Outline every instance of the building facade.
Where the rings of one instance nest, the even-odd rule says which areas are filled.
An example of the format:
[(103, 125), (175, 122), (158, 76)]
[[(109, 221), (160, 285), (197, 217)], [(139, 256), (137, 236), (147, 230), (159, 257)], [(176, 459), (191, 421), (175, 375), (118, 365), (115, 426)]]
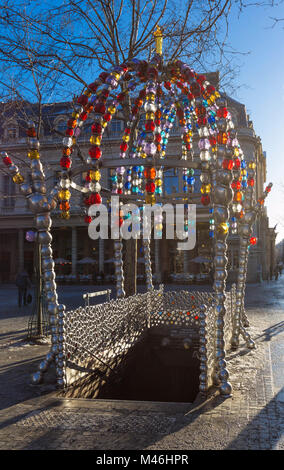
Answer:
[[(59, 211), (54, 210), (52, 231), (54, 257), (58, 260), (57, 271), (58, 277), (72, 282), (104, 274), (106, 280), (111, 279), (113, 272), (113, 240), (92, 240), (89, 236), (83, 214), (81, 193), (72, 190), (70, 220), (64, 220), (59, 217)], [(13, 282), (18, 271), (24, 268), (33, 274), (34, 244), (26, 240), (25, 233), (33, 228), (33, 218), (27, 207), (26, 199), (22, 197), (2, 164), (0, 176), (0, 282)], [(212, 241), (209, 237), (209, 209), (199, 204), (197, 210), (197, 243), (192, 251), (178, 251), (177, 240), (152, 240), (151, 245), (153, 269), (156, 281), (168, 281), (182, 274), (192, 274), (197, 275), (208, 270), (209, 265), (190, 261), (199, 257), (211, 259), (212, 255)], [(59, 178), (62, 134), (64, 135), (66, 123), (72, 111), (70, 103), (56, 103), (42, 106), (42, 125), (40, 134), (41, 148), (41, 158), (46, 176), (48, 190), (52, 189)], [(36, 105), (20, 104), (26, 112), (19, 112), (16, 104), (2, 110), (2, 127), (0, 131), (0, 150), (8, 152), (19, 167), (23, 175), (28, 177), (28, 170), (26, 153), (25, 116), (36, 112)], [(262, 149), (261, 141), (255, 132), (244, 105), (226, 96), (229, 110), (238, 133), (238, 139), (247, 161), (254, 159), (256, 163), (256, 200), (261, 196), (266, 178), (266, 156)], [(257, 246), (251, 249), (249, 258), (248, 281), (254, 282), (269, 278), (274, 261), (273, 229), (270, 229), (265, 208), (254, 226), (254, 233), (258, 240)], [(103, 138), (103, 158), (117, 158), (124, 121), (117, 116), (111, 123)], [(230, 236), (228, 253), (229, 263), (229, 281), (236, 280), (239, 256), (239, 236)], [(182, 173), (174, 170), (168, 170), (165, 175), (163, 188), (166, 195), (182, 192)], [(175, 124), (169, 140), (167, 154), (173, 158), (180, 158), (181, 147), (179, 125)], [(92, 115), (83, 128), (78, 142), (82, 153), (88, 154), (89, 140), (91, 133)], [(144, 270), (141, 240), (138, 240), (138, 279), (143, 278)], [(101, 184), (103, 188), (110, 188), (110, 171), (103, 168)], [(94, 261), (93, 265), (80, 264), (80, 260), (90, 256)], [(210, 74), (209, 80), (215, 85), (219, 74)], [(73, 165), (80, 162), (80, 153), (73, 155)], [(195, 174), (195, 190), (199, 190), (198, 170)], [(84, 184), (84, 173), (77, 177), (77, 184)]]

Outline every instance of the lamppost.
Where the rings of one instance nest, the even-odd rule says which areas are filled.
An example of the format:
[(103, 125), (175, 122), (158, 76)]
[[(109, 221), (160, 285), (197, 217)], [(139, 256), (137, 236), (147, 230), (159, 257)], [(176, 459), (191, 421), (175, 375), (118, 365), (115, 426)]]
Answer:
[(48, 334), (48, 322), (45, 317), (45, 310), (43, 290), (42, 280), (41, 257), (41, 246), (39, 242), (36, 237), (36, 232), (28, 231), (26, 234), (26, 240), (35, 243), (35, 256), (34, 263), (35, 285), (34, 299), (33, 303), (32, 312), (28, 324), (28, 330), (27, 339), (34, 342), (41, 343), (46, 343), (47, 338)]

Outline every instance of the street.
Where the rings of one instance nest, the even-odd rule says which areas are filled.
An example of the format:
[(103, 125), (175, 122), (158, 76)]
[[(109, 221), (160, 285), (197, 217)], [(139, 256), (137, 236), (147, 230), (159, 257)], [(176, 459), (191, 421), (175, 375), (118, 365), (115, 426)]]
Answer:
[[(36, 369), (41, 359), (49, 349), (49, 345), (32, 345), (25, 341), (27, 325), (30, 311), (28, 307), (18, 310), (16, 287), (2, 285), (0, 289), (0, 334), (1, 400), (0, 423), (1, 430), (0, 449), (36, 449), (153, 450), (234, 449), (284, 449), (284, 314), (284, 275), (276, 281), (247, 285), (246, 305), (250, 325), (249, 330), (257, 346), (257, 350), (247, 350), (242, 342), (239, 351), (227, 351), (227, 360), (233, 391), (233, 397), (224, 399), (212, 393), (205, 402), (198, 399), (192, 404), (176, 403), (135, 402), (108, 400), (64, 399), (54, 387), (52, 369), (45, 374), (45, 381), (42, 385), (34, 386), (30, 384), (30, 376)], [(59, 302), (64, 302), (69, 310), (83, 304), (81, 293), (104, 289), (108, 286), (59, 286)], [(166, 288), (176, 289), (185, 287), (171, 285)]]

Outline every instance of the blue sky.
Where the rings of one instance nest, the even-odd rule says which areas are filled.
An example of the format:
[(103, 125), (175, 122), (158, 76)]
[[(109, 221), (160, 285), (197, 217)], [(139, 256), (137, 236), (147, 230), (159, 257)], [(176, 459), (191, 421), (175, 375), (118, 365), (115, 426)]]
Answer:
[(239, 101), (246, 105), (247, 112), (253, 121), (256, 133), (261, 137), (263, 148), (267, 153), (267, 182), (273, 181), (273, 188), (267, 199), (268, 214), (271, 226), (278, 224), (276, 230), (278, 234), (276, 242), (284, 238), (284, 148), (282, 140), (284, 135), (284, 54), (284, 21), (273, 28), (271, 27), (273, 23), (268, 17), (284, 17), (284, 4), (276, 8), (247, 8), (238, 19), (236, 11), (231, 17), (229, 35), (230, 43), (237, 51), (250, 52), (249, 56), (240, 56), (241, 69), (238, 81), (242, 86), (233, 96)]

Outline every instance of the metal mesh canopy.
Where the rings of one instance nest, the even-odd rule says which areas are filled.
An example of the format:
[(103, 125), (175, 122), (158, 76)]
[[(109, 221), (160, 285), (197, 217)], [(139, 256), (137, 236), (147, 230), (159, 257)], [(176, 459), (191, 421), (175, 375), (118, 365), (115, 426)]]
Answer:
[[(165, 292), (162, 285), (158, 290), (153, 290), (143, 294), (139, 294), (123, 299), (112, 300), (103, 304), (78, 309), (65, 313), (64, 320), (64, 345), (66, 360), (66, 373), (68, 386), (81, 375), (88, 373), (101, 366), (108, 370), (113, 370), (132, 347), (143, 338), (148, 331), (154, 328), (165, 327), (178, 332), (188, 338), (194, 338), (194, 346), (198, 352), (203, 375), (200, 384), (200, 390), (204, 392), (213, 384), (212, 377), (214, 371), (215, 357), (215, 324), (216, 318), (214, 293), (204, 292), (173, 291)], [(225, 337), (228, 346), (232, 332), (232, 323), (233, 305), (231, 292), (226, 292)], [(74, 370), (80, 371), (79, 375)]]

